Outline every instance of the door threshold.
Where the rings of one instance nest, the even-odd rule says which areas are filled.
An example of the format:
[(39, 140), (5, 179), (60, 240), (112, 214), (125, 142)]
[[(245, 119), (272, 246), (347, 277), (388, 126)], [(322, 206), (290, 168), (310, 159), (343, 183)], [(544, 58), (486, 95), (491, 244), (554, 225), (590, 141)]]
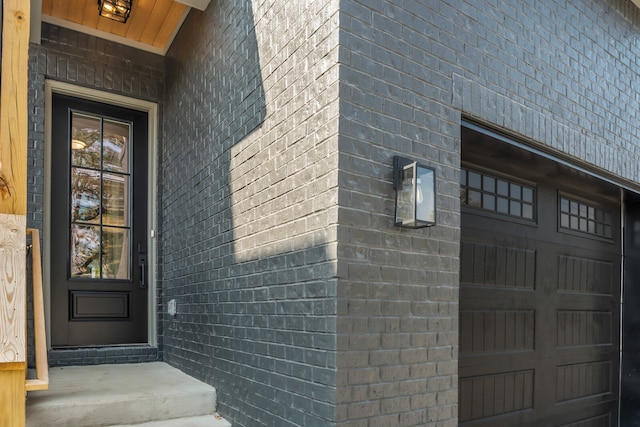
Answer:
[(151, 345), (147, 343), (130, 343), (126, 344), (119, 344), (97, 345), (88, 345), (66, 346), (54, 346), (50, 349), (53, 351), (62, 350), (70, 350), (93, 349), (111, 348), (128, 347), (151, 347)]
[(161, 355), (157, 347), (146, 344), (124, 344), (122, 345), (70, 347), (56, 347), (49, 350), (48, 358), (50, 367), (61, 366), (77, 366), (107, 364), (138, 363), (150, 362), (162, 360)]

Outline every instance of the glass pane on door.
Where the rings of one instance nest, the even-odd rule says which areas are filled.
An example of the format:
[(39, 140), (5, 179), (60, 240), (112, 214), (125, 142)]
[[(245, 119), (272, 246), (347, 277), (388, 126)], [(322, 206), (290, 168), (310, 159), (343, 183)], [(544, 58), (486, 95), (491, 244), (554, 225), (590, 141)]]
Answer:
[(71, 277), (94, 278), (100, 278), (100, 266), (99, 262), (100, 256), (100, 226), (90, 226), (74, 224), (71, 227)]
[(72, 118), (71, 139), (71, 157), (72, 165), (96, 169), (100, 169), (100, 129), (101, 123), (100, 118), (77, 113), (74, 113)]
[(129, 226), (128, 212), (129, 202), (129, 176), (120, 174), (104, 173), (102, 181), (103, 188), (102, 190), (103, 224), (114, 226)]
[(129, 150), (128, 144), (129, 138), (130, 124), (118, 122), (110, 120), (104, 120), (103, 153), (103, 159), (104, 169), (107, 170), (127, 173), (129, 166), (129, 160), (128, 156)]
[(130, 147), (129, 146), (133, 124), (79, 112), (73, 112), (71, 120), (71, 138), (69, 145), (71, 151), (70, 184), (70, 252), (70, 278), (131, 280), (131, 245), (130, 241), (131, 195)]
[(129, 230), (121, 228), (108, 227), (104, 227), (102, 237), (104, 247), (102, 257), (102, 277), (106, 279), (129, 279), (129, 254), (128, 250), (129, 246)]
[(101, 181), (99, 171), (72, 167), (71, 170), (71, 218), (72, 222), (81, 222), (100, 223), (100, 193)]

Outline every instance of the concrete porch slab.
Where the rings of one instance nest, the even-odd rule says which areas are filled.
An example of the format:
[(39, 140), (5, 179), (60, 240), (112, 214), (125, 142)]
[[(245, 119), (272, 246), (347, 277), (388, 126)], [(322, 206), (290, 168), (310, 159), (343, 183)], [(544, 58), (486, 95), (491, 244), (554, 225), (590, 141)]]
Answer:
[(205, 416), (201, 416), (159, 421), (151, 421), (147, 423), (112, 426), (108, 427), (231, 427), (230, 423), (221, 417), (213, 415), (207, 415)]
[(95, 427), (119, 425), (140, 424), (147, 422), (208, 415), (212, 416), (216, 410), (216, 393), (214, 388), (197, 380), (162, 362), (137, 364), (80, 366), (51, 368), (49, 373), (50, 381), (49, 390), (29, 392), (27, 399), (27, 427)]

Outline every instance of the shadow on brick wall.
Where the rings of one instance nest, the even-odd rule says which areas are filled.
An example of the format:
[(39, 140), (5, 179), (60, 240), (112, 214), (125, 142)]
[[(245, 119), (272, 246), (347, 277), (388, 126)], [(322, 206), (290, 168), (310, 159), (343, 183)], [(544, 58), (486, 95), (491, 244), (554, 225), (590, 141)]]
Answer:
[[(327, 425), (334, 418), (335, 370), (335, 319), (326, 314), (335, 314), (335, 283), (326, 283), (333, 267), (323, 242), (295, 247), (291, 245), (257, 258), (238, 259), (235, 217), (232, 207), (238, 196), (232, 193), (232, 148), (242, 143), (255, 152), (267, 150), (256, 136), (262, 129), (268, 113), (251, 0), (214, 1), (205, 12), (191, 11), (168, 54), (161, 166), (161, 230), (159, 249), (164, 308), (163, 321), (164, 360), (217, 388), (219, 411), (236, 426), (285, 425)], [(173, 316), (166, 315), (166, 303), (176, 299), (178, 314)], [(261, 163), (254, 160), (235, 166), (252, 175), (248, 165)]]

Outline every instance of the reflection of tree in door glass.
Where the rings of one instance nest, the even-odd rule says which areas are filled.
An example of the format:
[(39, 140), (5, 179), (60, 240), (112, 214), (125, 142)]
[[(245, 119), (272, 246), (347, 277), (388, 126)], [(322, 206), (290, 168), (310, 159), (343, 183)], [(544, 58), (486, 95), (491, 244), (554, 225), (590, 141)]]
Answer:
[(128, 123), (117, 122), (109, 120), (104, 120), (104, 125), (102, 146), (103, 152), (103, 169), (111, 171), (129, 173), (128, 145), (129, 135), (132, 126)]
[(100, 169), (100, 152), (101, 148), (100, 139), (100, 118), (74, 113), (72, 117), (72, 126), (71, 133), (72, 137), (71, 146), (71, 151), (72, 165), (96, 169)]
[(89, 226), (73, 225), (71, 228), (71, 277), (100, 278), (100, 228), (95, 226)]
[(71, 218), (72, 222), (82, 221), (83, 222), (90, 222), (94, 223), (99, 222), (100, 208), (100, 172), (77, 168), (72, 168), (71, 175)]
[(70, 149), (72, 162), (70, 195), (71, 207), (71, 277), (77, 277), (97, 279), (130, 279), (130, 193), (129, 146), (132, 127), (131, 123), (116, 121), (84, 113), (74, 112), (72, 116)]

